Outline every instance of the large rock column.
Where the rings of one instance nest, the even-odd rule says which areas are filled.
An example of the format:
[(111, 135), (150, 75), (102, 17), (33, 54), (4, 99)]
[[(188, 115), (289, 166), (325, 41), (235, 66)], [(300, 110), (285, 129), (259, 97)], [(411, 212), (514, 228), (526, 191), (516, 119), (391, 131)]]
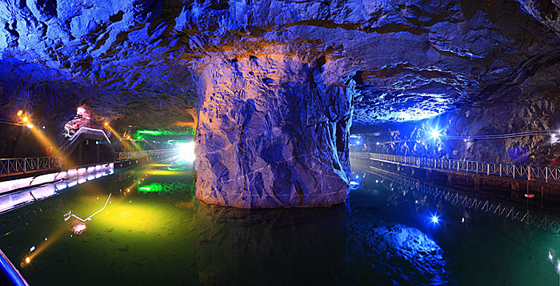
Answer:
[(347, 195), (350, 170), (347, 145), (351, 120), (351, 98), (344, 87), (324, 86), (320, 76), (322, 59), (307, 63), (296, 56), (269, 54), (234, 59), (211, 58), (203, 71), (203, 96), (199, 111), (199, 120), (196, 138), (196, 170), (197, 174), (196, 197), (206, 203), (243, 208), (262, 208), (327, 206), (343, 202)]

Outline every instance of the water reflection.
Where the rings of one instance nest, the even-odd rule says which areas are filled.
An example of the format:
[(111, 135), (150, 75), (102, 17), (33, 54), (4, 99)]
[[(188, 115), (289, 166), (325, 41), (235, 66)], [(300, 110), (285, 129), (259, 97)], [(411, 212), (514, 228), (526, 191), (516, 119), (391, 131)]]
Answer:
[(322, 285), (343, 284), (346, 280), (345, 255), (346, 209), (343, 204), (329, 208), (300, 209), (246, 210), (213, 206), (197, 201), (196, 205), (197, 255), (200, 284), (231, 285)]

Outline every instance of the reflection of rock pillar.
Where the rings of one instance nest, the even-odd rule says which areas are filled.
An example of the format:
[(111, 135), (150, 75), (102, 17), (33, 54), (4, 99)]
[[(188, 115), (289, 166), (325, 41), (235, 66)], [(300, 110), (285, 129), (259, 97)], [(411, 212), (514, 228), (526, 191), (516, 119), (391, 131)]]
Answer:
[(346, 208), (343, 204), (329, 208), (278, 209), (268, 210), (248, 210), (210, 205), (197, 201), (195, 213), (197, 238), (196, 249), (199, 282), (203, 285), (330, 285), (335, 284), (344, 285), (346, 280), (345, 257)]
[(196, 138), (196, 162), (197, 170), (196, 197), (206, 203), (246, 208), (264, 208), (326, 206), (343, 202), (347, 195), (349, 170), (348, 139), (351, 122), (351, 98), (343, 87), (330, 87), (323, 84), (320, 77), (320, 63), (310, 66), (294, 56), (282, 56), (273, 54), (257, 58), (253, 56), (229, 61), (216, 58), (210, 59), (202, 74), (204, 92), (199, 111), (199, 119)]

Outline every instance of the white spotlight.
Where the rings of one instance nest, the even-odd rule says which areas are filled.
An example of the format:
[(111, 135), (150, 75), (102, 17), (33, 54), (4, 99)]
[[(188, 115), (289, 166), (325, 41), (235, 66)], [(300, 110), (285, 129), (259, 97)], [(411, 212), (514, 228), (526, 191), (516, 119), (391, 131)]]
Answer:
[(178, 144), (180, 149), (180, 155), (182, 159), (188, 162), (193, 162), (195, 159), (195, 144), (194, 142), (190, 142), (188, 143), (184, 143)]

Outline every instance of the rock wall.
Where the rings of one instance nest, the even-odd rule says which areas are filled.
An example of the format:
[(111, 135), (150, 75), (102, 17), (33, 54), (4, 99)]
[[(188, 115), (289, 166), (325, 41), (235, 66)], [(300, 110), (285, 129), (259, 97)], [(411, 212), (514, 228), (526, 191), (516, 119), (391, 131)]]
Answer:
[(233, 59), (217, 56), (211, 58), (203, 71), (202, 96), (196, 140), (196, 166), (197, 170), (196, 197), (206, 203), (245, 208), (301, 207), (327, 206), (343, 202), (347, 195), (350, 170), (347, 145), (351, 122), (352, 102), (344, 87), (327, 86), (322, 83), (320, 73), (324, 59), (320, 57), (311, 60), (289, 53), (289, 47), (276, 47), (277, 53), (252, 55)]

